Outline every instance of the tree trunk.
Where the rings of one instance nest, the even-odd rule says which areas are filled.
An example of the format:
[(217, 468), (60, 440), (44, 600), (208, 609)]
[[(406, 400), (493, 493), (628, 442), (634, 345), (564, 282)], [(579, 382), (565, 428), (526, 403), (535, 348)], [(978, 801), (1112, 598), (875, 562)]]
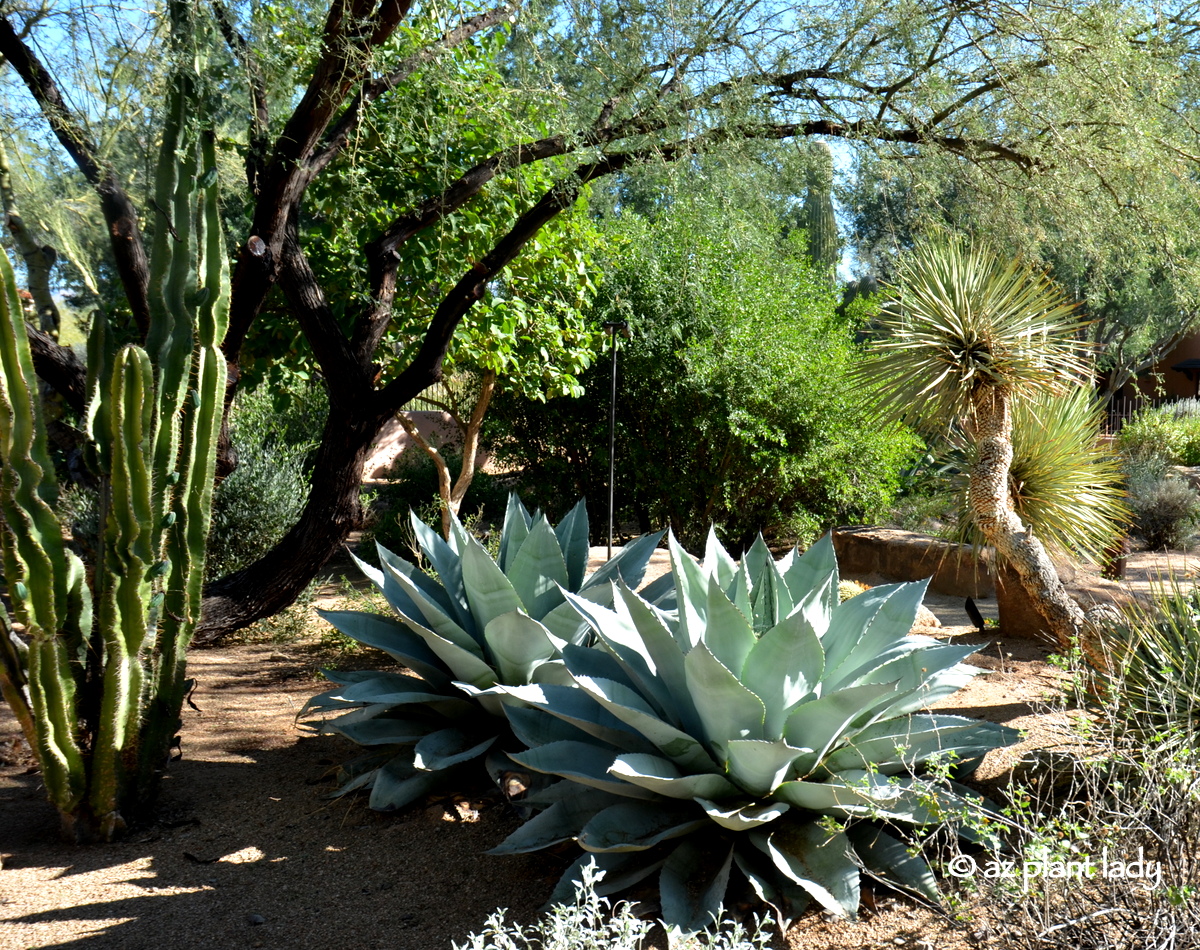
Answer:
[(1014, 568), (1026, 593), (1045, 622), (1055, 645), (1066, 653), (1078, 642), (1090, 654), (1090, 645), (1085, 642), (1088, 624), (1082, 609), (1067, 593), (1043, 545), (1024, 525), (1012, 506), (1009, 489), (1009, 474), (1013, 455), (1011, 410), (1008, 393), (1001, 389), (983, 388), (975, 395), (975, 437), (979, 456), (970, 474), (969, 509), (982, 534), (1002, 558)]
[(318, 571), (363, 521), (359, 496), (363, 469), (369, 450), (391, 413), (339, 410), (331, 405), (315, 465), (309, 499), (299, 521), (272, 550), (250, 566), (211, 583), (205, 590), (201, 623), (197, 626), (194, 643), (211, 644), (227, 634), (286, 608), (301, 594)]

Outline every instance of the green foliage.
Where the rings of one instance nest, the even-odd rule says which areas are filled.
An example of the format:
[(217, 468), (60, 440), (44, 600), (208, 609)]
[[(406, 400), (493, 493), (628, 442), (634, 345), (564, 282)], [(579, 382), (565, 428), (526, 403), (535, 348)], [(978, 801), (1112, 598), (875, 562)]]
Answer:
[(945, 777), (946, 765), (959, 758), (967, 772), (987, 750), (1016, 741), (1016, 732), (995, 724), (917, 711), (962, 687), (977, 671), (961, 662), (975, 650), (909, 634), (925, 584), (879, 586), (839, 604), (837, 568), (829, 536), (803, 554), (774, 561), (761, 538), (739, 564), (711, 536), (702, 565), (670, 541), (677, 611), (667, 614), (621, 585), (612, 610), (571, 594), (568, 599), (596, 630), (597, 647), (565, 646), (561, 654), (574, 685), (536, 684), (504, 690), (530, 707), (508, 706), (509, 721), (529, 751), (510, 756), (522, 766), (562, 779), (525, 800), (546, 807), (504, 841), (493, 853), (531, 852), (573, 838), (588, 852), (565, 873), (554, 898), (568, 897), (574, 879), (590, 859), (626, 887), (658, 871), (663, 920), (684, 932), (702, 929), (719, 911), (735, 867), (758, 897), (772, 906), (782, 927), (812, 899), (831, 914), (853, 916), (858, 909), (860, 865), (905, 889), (936, 899), (937, 887), (925, 861), (885, 829), (890, 825), (949, 826), (969, 834), (962, 822), (977, 803), (976, 796)]
[[(378, 235), (471, 168), (517, 143), (539, 139), (549, 102), (534, 108), (521, 90), (505, 83), (504, 65), (507, 29), (481, 33), (444, 51), (435, 70), (418, 71), (365, 107), (361, 128), (327, 173), (315, 179), (307, 192), (300, 229), (305, 252), (342, 326), (348, 327), (366, 302), (366, 260), (361, 251), (365, 235)], [(583, 208), (562, 213), (539, 232), (470, 309), (455, 332), (443, 366), (448, 375), (458, 370), (495, 371), (508, 388), (534, 400), (579, 392), (576, 375), (587, 367), (601, 344), (601, 334), (584, 323), (580, 311), (594, 289), (588, 267), (596, 235)], [(398, 249), (397, 291), (380, 355), (383, 373), (391, 378), (408, 364), (423, 338), (429, 316), (456, 283), (502, 238), (518, 215), (555, 182), (555, 170), (541, 163), (510, 165), (475, 199), (403, 242)], [(317, 369), (300, 329), (278, 314), (264, 313), (247, 342), (247, 380), (310, 379)], [(397, 31), (396, 40), (378, 53), (373, 68), (383, 74), (438, 43), (462, 11), (425, 9)], [(304, 42), (307, 35), (294, 27), (284, 48)]]
[(1200, 466), (1200, 406), (1195, 398), (1142, 409), (1123, 425), (1118, 435), (1117, 443), (1122, 453), (1132, 460), (1156, 459), (1168, 465)]
[(319, 385), (291, 394), (268, 394), (265, 388), (239, 394), (230, 417), (230, 436), (238, 458), (238, 467), (218, 485), (214, 498), (206, 573), (210, 580), (247, 566), (272, 548), (297, 521), (307, 499), (311, 461), (327, 411), (325, 392)]
[(565, 645), (586, 641), (588, 629), (564, 598), (564, 592), (611, 603), (610, 579), (638, 585), (660, 534), (640, 537), (597, 571), (587, 575), (588, 547), (587, 513), (582, 501), (554, 528), (539, 511), (531, 517), (515, 495), (511, 495), (496, 559), (454, 519), (448, 542), (414, 515), (412, 529), (437, 579), (380, 547), (381, 570), (357, 561), (399, 615), (398, 619), (351, 611), (324, 611), (321, 615), (346, 636), (388, 653), (412, 672), (325, 672), (337, 686), (310, 699), (303, 711), (340, 713), (322, 727), (377, 750), (346, 766), (350, 777), (340, 792), (370, 788), (370, 807), (383, 811), (398, 809), (454, 778), (506, 736), (503, 686), (538, 682), (562, 682), (567, 676), (559, 653)]
[(94, 319), (88, 345), (87, 453), (101, 484), (96, 557), (89, 570), (63, 543), (62, 527), (51, 509), (58, 496), (19, 299), (6, 255), (0, 263), (0, 353), (5, 387), (0, 405), (0, 503), (4, 576), (16, 618), (26, 630), (27, 645), (12, 638), (8, 614), (1, 610), (0, 685), (36, 754), (49, 797), (59, 811), (67, 837), (114, 839), (150, 805), (176, 729), (185, 691), (185, 652), (199, 615), (213, 477), (225, 386), (225, 361), (219, 349), (228, 317), (228, 282), (215, 182), (202, 180), (216, 163), (214, 137), (199, 128), (196, 34), (185, 6), (172, 6), (173, 63), (154, 198), (163, 223), (156, 233), (150, 268), (150, 328), (144, 346), (118, 346), (105, 319)]
[[(617, 423), (616, 505), (618, 519), (636, 518), (643, 530), (656, 523), (668, 523), (687, 545), (702, 544), (707, 524), (716, 523), (731, 542), (746, 544), (761, 530), (773, 535), (814, 537), (823, 526), (871, 518), (890, 503), (915, 441), (907, 431), (870, 422), (871, 393), (850, 383), (850, 371), (858, 358), (851, 326), (838, 317), (832, 289), (807, 260), (802, 234), (781, 240), (778, 219), (768, 220), (703, 196), (691, 196), (654, 221), (626, 212), (607, 223), (608, 248), (592, 320), (629, 320), (634, 338), (620, 342)], [(607, 496), (609, 361), (600, 360), (585, 377), (586, 396), (533, 407), (509, 397), (498, 397), (491, 415), (497, 456), (522, 469), (524, 489), (546, 507), (582, 492), (592, 500)]]

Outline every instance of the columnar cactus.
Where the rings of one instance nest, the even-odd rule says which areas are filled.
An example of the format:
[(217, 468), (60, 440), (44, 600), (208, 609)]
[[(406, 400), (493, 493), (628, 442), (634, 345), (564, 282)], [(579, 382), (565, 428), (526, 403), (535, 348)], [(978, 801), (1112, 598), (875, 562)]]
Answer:
[(809, 256), (817, 267), (832, 277), (840, 258), (840, 245), (832, 200), (832, 157), (829, 147), (823, 143), (818, 143), (813, 166), (808, 173), (807, 192), (804, 204), (804, 222), (808, 238)]
[[(64, 834), (77, 840), (114, 838), (150, 799), (178, 727), (185, 690), (185, 650), (199, 617), (204, 555), (226, 371), (219, 347), (227, 322), (228, 278), (218, 218), (215, 147), (211, 137), (196, 130), (196, 65), (184, 62), (170, 88), (156, 187), (157, 220), (150, 275), (152, 324), (144, 346), (113, 347), (107, 338), (105, 320), (98, 314), (89, 339), (89, 400), (86, 424), (92, 461), (100, 481), (101, 534), (96, 561), (89, 571), (67, 546), (52, 507), (57, 493), (21, 309), (9, 260), (0, 253), (0, 512), (4, 578), (23, 637), (14, 633), (7, 613), (0, 650), (0, 686), (37, 755), (49, 796), (62, 815)], [(179, 36), (190, 36), (178, 7), (174, 22)]]

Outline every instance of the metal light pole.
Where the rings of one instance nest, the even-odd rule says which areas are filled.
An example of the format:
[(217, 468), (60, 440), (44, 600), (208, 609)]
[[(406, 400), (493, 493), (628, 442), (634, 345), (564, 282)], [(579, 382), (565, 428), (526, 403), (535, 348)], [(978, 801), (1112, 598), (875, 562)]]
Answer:
[(612, 560), (612, 550), (614, 511), (615, 447), (615, 415), (617, 384), (617, 332), (628, 339), (631, 335), (627, 321), (607, 321), (602, 325), (610, 335), (612, 347), (612, 359), (610, 413), (610, 468), (608, 484), (609, 493), (608, 504), (608, 536), (607, 559)]

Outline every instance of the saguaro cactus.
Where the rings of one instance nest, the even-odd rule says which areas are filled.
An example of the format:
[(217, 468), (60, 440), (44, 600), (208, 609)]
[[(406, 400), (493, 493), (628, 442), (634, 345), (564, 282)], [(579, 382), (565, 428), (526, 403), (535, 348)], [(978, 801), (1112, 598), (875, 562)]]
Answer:
[[(0, 687), (37, 755), (49, 797), (62, 814), (64, 834), (75, 840), (112, 839), (151, 799), (177, 729), (185, 690), (185, 652), (198, 616), (226, 367), (218, 348), (227, 323), (228, 277), (218, 218), (215, 148), (211, 136), (197, 130), (196, 62), (183, 62), (171, 83), (156, 182), (156, 226), (151, 265), (151, 327), (144, 346), (112, 347), (102, 315), (95, 317), (89, 343), (89, 399), (86, 422), (92, 460), (100, 480), (100, 539), (95, 563), (86, 567), (67, 546), (52, 507), (57, 493), (19, 299), (8, 258), (0, 253), (0, 536), (5, 580), (21, 636), (0, 606)], [(174, 27), (184, 41), (191, 36), (182, 6), (174, 5)]]
[(807, 232), (810, 259), (825, 273), (832, 277), (840, 259), (840, 245), (832, 200), (832, 186), (833, 168), (831, 151), (826, 143), (817, 143), (813, 163), (807, 175), (807, 192), (803, 206), (805, 227)]

